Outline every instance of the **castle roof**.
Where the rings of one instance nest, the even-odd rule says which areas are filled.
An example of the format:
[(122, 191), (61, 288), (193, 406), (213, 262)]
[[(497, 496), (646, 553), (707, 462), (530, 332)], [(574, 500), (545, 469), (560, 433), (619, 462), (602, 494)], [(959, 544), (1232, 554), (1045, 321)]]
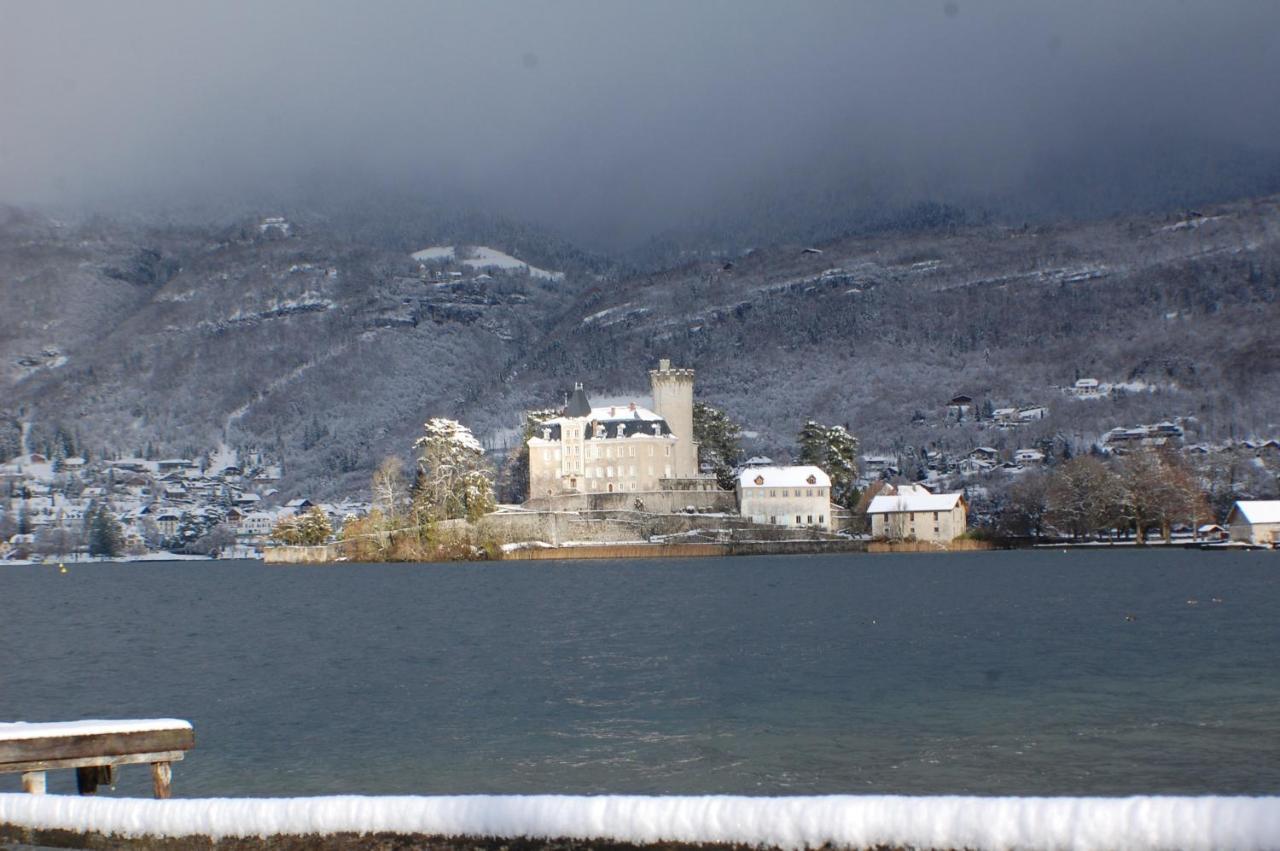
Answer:
[[(608, 438), (642, 436), (648, 437), (669, 436), (672, 432), (665, 419), (651, 410), (631, 404), (624, 406), (608, 406), (588, 408), (586, 413), (575, 415), (566, 410), (566, 414), (543, 422), (535, 431), (534, 439), (542, 439), (544, 432), (550, 441), (561, 441), (562, 426), (573, 420), (585, 420), (590, 424), (603, 427), (604, 433), (600, 437)], [(588, 440), (598, 438), (594, 428), (586, 428), (584, 438)]]
[(592, 408), (581, 383), (577, 383), (566, 408), (565, 415), (569, 417), (583, 417), (590, 416), (592, 412)]

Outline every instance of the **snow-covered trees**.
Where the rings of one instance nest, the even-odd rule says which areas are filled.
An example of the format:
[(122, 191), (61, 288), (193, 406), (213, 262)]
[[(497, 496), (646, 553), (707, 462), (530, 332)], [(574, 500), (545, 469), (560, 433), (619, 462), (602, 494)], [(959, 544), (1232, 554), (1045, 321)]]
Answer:
[(832, 482), (832, 502), (850, 509), (856, 504), (859, 495), (856, 485), (859, 441), (842, 426), (825, 426), (809, 419), (798, 434), (800, 449), (799, 463), (817, 466), (829, 475)]
[(493, 510), (495, 505), (491, 472), (484, 456), (484, 450), (469, 429), (453, 419), (434, 418), (424, 423), (424, 435), (413, 444), (419, 453), (419, 474), (414, 496), (415, 511), (425, 519), (433, 521), (460, 518), (474, 519)]
[(287, 515), (278, 520), (272, 532), (272, 538), (282, 544), (301, 546), (315, 546), (325, 543), (332, 534), (332, 529), (327, 516), (318, 506), (314, 506), (302, 515)]
[(707, 468), (714, 472), (721, 487), (733, 490), (735, 470), (741, 455), (740, 441), (742, 429), (721, 410), (700, 402), (695, 402), (693, 412), (693, 439), (698, 445), (698, 460), (700, 469)]

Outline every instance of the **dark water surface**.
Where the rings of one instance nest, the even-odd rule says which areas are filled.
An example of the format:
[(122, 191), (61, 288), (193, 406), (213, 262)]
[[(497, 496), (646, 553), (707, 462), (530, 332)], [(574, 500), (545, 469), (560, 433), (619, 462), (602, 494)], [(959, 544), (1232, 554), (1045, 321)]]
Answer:
[[(173, 772), (177, 795), (529, 792), (804, 794), (838, 792), (1023, 794), (1280, 793), (1280, 558), (1272, 553), (1093, 551), (395, 566), (269, 567), (256, 563), (155, 563), (0, 568), (0, 720), (175, 716), (194, 721), (198, 747)], [(146, 769), (125, 767), (118, 792), (147, 794)], [(50, 791), (68, 791), (73, 781), (66, 771), (50, 775)], [(0, 791), (17, 791), (17, 775), (0, 775)]]

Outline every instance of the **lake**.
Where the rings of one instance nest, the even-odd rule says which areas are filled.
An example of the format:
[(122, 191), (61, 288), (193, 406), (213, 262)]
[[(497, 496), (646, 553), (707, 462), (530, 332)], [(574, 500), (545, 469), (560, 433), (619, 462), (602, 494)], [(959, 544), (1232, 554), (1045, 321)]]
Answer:
[[(1113, 795), (1140, 793), (1277, 794), (1280, 785), (1280, 558), (1274, 553), (1105, 549), (879, 556), (851, 555), (670, 560), (292, 567), (246, 562), (89, 564), (0, 567), (0, 720), (60, 720), (87, 717), (181, 717), (194, 722), (198, 746), (174, 771), (175, 796), (371, 793), (833, 793)], [(130, 765), (120, 770), (119, 794), (149, 795), (149, 772)], [(74, 772), (51, 773), (50, 792), (72, 791)], [(18, 776), (0, 774), (0, 791), (17, 791)]]

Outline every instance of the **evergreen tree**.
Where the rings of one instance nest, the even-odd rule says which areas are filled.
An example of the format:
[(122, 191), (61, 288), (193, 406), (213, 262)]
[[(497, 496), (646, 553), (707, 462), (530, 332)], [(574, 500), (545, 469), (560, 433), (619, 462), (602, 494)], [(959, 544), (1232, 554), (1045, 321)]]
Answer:
[(424, 424), (424, 435), (413, 444), (419, 452), (419, 467), (421, 475), (413, 498), (419, 516), (429, 521), (460, 518), (474, 519), (493, 510), (495, 503), (493, 495), (492, 477), (484, 456), (484, 449), (467, 428), (454, 420), (434, 417)]
[(699, 402), (694, 404), (693, 415), (693, 439), (698, 445), (699, 468), (708, 468), (715, 473), (719, 485), (725, 489), (734, 489), (735, 469), (741, 458), (741, 428), (722, 411), (709, 405)]
[(115, 557), (123, 552), (123, 539), (121, 527), (116, 519), (105, 506), (95, 504), (90, 508), (88, 541), (90, 556)]
[(859, 495), (856, 485), (859, 441), (842, 426), (825, 426), (810, 420), (804, 424), (798, 436), (800, 447), (800, 463), (814, 465), (825, 471), (832, 481), (832, 502), (846, 508), (852, 508), (857, 502)]

